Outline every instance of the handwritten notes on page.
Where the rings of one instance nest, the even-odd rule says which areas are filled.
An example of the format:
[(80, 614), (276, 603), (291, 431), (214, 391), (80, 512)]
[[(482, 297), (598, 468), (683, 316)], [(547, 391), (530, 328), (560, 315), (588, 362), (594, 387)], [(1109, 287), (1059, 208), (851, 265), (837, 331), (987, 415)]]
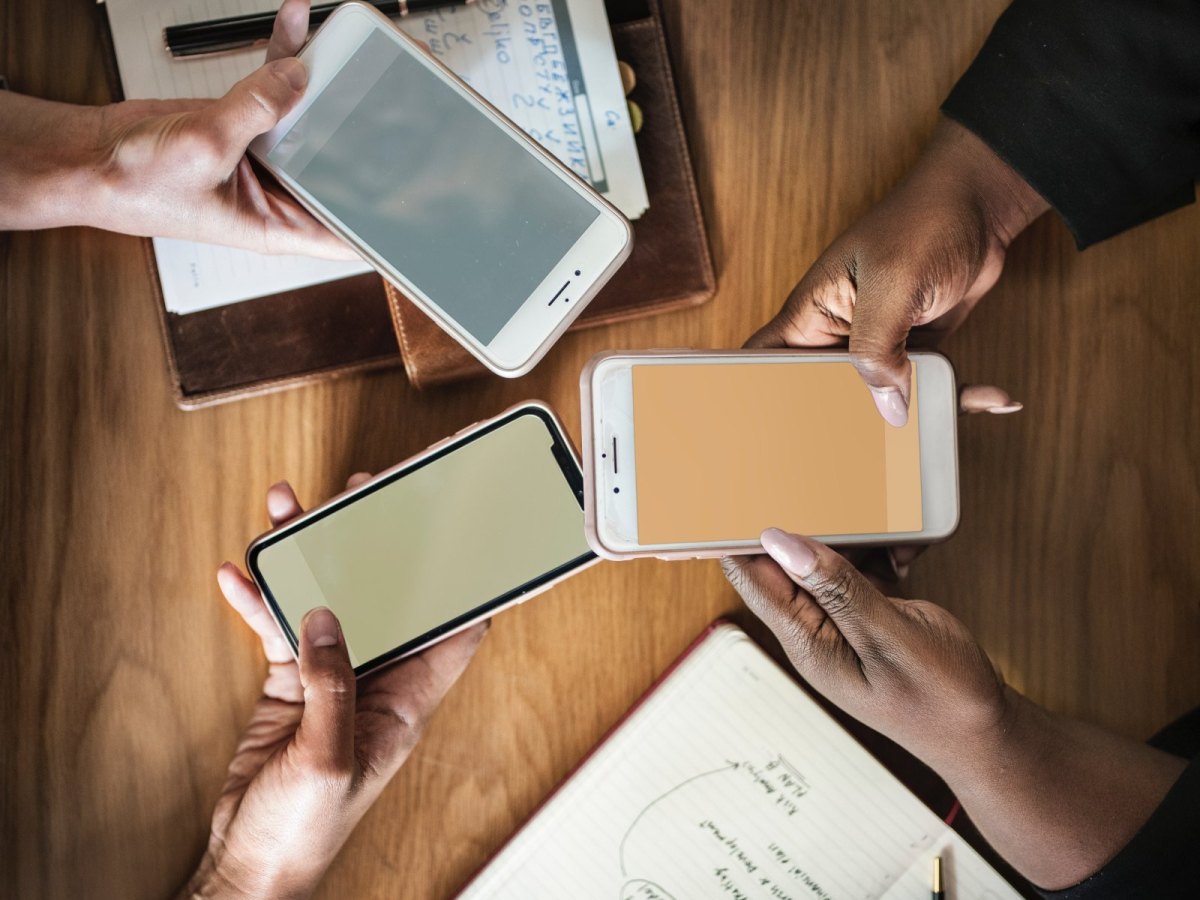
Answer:
[[(648, 202), (602, 0), (482, 0), (468, 7), (444, 9), (396, 20), (404, 30), (427, 43), (435, 55), (570, 168), (587, 179), (630, 217), (641, 215)], [(123, 90), (128, 99), (217, 97), (263, 62), (262, 49), (180, 60), (171, 58), (163, 46), (162, 31), (165, 26), (266, 10), (273, 0), (106, 0)], [(370, 271), (366, 264), (271, 256), (175, 240), (155, 239), (154, 246), (167, 310), (187, 313)]]
[(997, 900), (1020, 897), (987, 863), (865, 751), (735, 626), (717, 628), (614, 734), (463, 892), (462, 898), (572, 897), (581, 900), (694, 900), (857, 900), (929, 897), (932, 857), (943, 856), (950, 896)]

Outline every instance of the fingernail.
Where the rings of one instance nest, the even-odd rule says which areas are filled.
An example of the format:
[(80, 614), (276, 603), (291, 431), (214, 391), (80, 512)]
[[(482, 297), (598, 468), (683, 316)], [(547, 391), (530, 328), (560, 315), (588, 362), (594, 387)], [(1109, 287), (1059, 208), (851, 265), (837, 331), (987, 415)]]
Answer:
[(1015, 401), (1003, 406), (989, 407), (986, 411), (991, 414), (1000, 415), (1014, 413), (1023, 409), (1023, 404)]
[(272, 65), (274, 72), (285, 79), (294, 90), (299, 91), (306, 86), (308, 79), (308, 73), (304, 64), (297, 57), (288, 57), (275, 61)]
[(336, 618), (330, 610), (322, 606), (313, 610), (307, 615), (304, 625), (306, 637), (311, 645), (315, 647), (322, 647), (335, 646), (340, 640), (340, 627)]
[(806, 577), (816, 568), (817, 555), (810, 546), (798, 536), (776, 528), (769, 528), (762, 533), (760, 540), (764, 550), (787, 571), (801, 578)]
[(898, 388), (881, 388), (871, 387), (870, 390), (876, 406), (883, 418), (890, 424), (896, 427), (903, 427), (907, 422), (908, 414), (907, 403)]

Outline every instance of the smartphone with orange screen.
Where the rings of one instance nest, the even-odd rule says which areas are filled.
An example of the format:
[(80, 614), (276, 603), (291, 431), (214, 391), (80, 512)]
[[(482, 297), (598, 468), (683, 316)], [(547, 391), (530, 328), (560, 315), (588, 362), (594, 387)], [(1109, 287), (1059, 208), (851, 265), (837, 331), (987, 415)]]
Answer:
[(953, 369), (946, 357), (930, 352), (911, 353), (914, 377), (908, 425), (898, 429), (882, 420), (866, 387), (845, 352), (789, 351), (651, 351), (601, 354), (582, 373), (585, 524), (589, 544), (597, 554), (612, 559), (652, 556), (669, 559), (760, 553), (759, 535), (767, 527), (778, 527), (838, 545), (931, 543), (951, 535), (958, 523), (957, 394)]

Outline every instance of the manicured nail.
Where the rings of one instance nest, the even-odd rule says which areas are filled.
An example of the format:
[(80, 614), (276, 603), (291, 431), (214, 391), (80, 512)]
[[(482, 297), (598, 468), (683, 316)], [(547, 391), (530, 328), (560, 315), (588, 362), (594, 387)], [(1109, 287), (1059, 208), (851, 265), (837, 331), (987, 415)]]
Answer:
[(338, 645), (340, 637), (340, 627), (336, 618), (330, 610), (322, 606), (309, 612), (304, 623), (305, 633), (310, 644), (315, 647), (325, 647)]
[(1010, 414), (1023, 410), (1023, 404), (1015, 401), (1003, 406), (999, 406), (989, 407), (986, 411), (991, 414), (997, 415)]
[(285, 79), (294, 90), (299, 91), (306, 86), (308, 79), (308, 73), (304, 64), (297, 57), (288, 57), (276, 61), (271, 64), (274, 72)]
[(808, 577), (816, 567), (817, 557), (811, 546), (800, 537), (777, 528), (769, 528), (762, 533), (760, 540), (764, 550), (787, 571), (800, 578)]
[(881, 388), (871, 387), (870, 390), (876, 406), (883, 418), (890, 424), (896, 427), (902, 427), (907, 423), (908, 413), (907, 403), (898, 388)]

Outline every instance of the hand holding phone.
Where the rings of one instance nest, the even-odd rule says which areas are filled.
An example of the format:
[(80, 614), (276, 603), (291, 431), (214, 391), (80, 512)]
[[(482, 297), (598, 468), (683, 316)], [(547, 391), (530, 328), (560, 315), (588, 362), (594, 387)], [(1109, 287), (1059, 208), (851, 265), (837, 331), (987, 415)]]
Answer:
[(373, 7), (353, 1), (340, 6), (320, 28), (299, 55), (309, 69), (309, 86), (297, 106), (276, 126), (253, 142), (249, 150), (302, 204), (401, 289), (439, 325), (496, 374), (514, 378), (530, 370), (630, 254), (633, 231), (623, 215)]
[(293, 651), (299, 646), (298, 625), (312, 608), (327, 606), (339, 616), (355, 671), (361, 675), (404, 657), (534, 595), (596, 561), (583, 533), (582, 471), (561, 425), (548, 407), (532, 401), (473, 426), (257, 539), (247, 550), (247, 566)]
[[(229, 767), (229, 774), (213, 815), (210, 846), (181, 896), (308, 897), (346, 839), (409, 755), (425, 723), (470, 662), (488, 626), (483, 622), (397, 665), (356, 682), (339, 622), (328, 610), (316, 610), (298, 624), (298, 661), (255, 585), (230, 562), (218, 571), (218, 582), (228, 602), (259, 636), (270, 667), (261, 695)], [(291, 488), (285, 482), (270, 489), (267, 504), (272, 523), (281, 528), (303, 514)], [(349, 480), (348, 490), (363, 484), (370, 476), (358, 475)]]

